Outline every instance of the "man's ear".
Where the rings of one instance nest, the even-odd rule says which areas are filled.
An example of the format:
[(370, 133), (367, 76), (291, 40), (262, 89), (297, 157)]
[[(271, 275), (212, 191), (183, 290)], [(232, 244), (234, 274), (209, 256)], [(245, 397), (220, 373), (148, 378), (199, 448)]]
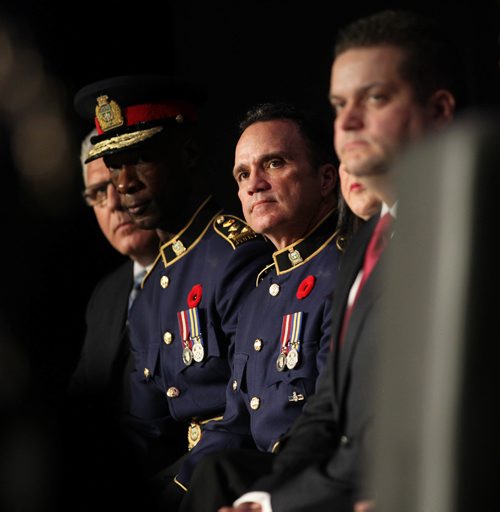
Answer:
[(324, 164), (320, 166), (319, 170), (321, 193), (322, 197), (328, 196), (334, 189), (336, 185), (338, 177), (338, 173), (336, 167), (332, 164)]
[(453, 118), (455, 109), (455, 98), (451, 92), (445, 89), (440, 89), (432, 95), (429, 101), (430, 122), (433, 123), (435, 127), (440, 128), (450, 123)]

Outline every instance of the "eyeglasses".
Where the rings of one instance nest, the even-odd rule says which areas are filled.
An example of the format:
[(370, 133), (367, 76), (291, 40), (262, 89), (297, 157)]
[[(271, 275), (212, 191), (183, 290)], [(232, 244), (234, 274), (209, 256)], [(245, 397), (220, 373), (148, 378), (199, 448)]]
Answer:
[(107, 195), (108, 187), (112, 183), (111, 179), (106, 181), (97, 183), (93, 185), (86, 188), (82, 193), (83, 197), (86, 202), (87, 206), (93, 207), (99, 205), (104, 206), (107, 199)]

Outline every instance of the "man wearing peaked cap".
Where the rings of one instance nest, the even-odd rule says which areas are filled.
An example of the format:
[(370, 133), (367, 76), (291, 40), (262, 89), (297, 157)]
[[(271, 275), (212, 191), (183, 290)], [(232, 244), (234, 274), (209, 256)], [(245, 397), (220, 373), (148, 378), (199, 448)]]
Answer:
[[(144, 229), (155, 229), (160, 239), (160, 248), (155, 264), (143, 282), (143, 290), (134, 303), (129, 314), (130, 339), (136, 367), (131, 375), (131, 403), (126, 422), (145, 472), (152, 474), (174, 462), (181, 443), (187, 448), (187, 425), (191, 423), (191, 446), (196, 442), (207, 424), (220, 419), (224, 406), (226, 384), (230, 374), (228, 359), (229, 348), (234, 336), (238, 312), (247, 292), (254, 286), (256, 274), (270, 259), (270, 244), (251, 230), (240, 218), (223, 210), (210, 194), (213, 184), (209, 173), (203, 168), (196, 130), (197, 114), (205, 95), (195, 85), (175, 78), (149, 75), (118, 77), (88, 85), (79, 91), (75, 98), (76, 109), (84, 117), (95, 122), (98, 132), (87, 160), (103, 157), (121, 201), (137, 224)], [(166, 469), (164, 479), (154, 479), (160, 492), (173, 493), (173, 500), (183, 491), (171, 482), (175, 469)], [(152, 461), (151, 447), (163, 438), (167, 451), (157, 468)], [(173, 433), (180, 423), (186, 423), (186, 431), (181, 441)]]
[(84, 118), (94, 120), (98, 135), (91, 140), (95, 146), (88, 155), (87, 162), (103, 156), (119, 152), (127, 148), (135, 148), (163, 131), (164, 126), (187, 123), (195, 123), (198, 118), (198, 110), (206, 98), (204, 92), (198, 85), (175, 77), (156, 75), (139, 75), (135, 76), (122, 76), (96, 82), (84, 87), (76, 94), (74, 103), (77, 111)]

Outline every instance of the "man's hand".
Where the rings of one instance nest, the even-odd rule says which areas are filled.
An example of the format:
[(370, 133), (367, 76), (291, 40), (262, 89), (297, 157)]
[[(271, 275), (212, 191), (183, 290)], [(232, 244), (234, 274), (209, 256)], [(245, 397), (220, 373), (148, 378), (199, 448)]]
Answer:
[(372, 500), (363, 500), (365, 501), (360, 501), (354, 504), (354, 512), (374, 512), (375, 510), (375, 502)]

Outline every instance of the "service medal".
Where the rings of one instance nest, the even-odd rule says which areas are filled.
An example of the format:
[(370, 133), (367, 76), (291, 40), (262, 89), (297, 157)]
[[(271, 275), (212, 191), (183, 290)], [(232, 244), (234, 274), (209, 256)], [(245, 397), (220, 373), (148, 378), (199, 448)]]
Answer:
[(199, 342), (195, 343), (194, 344), (192, 350), (192, 355), (195, 361), (199, 363), (199, 362), (203, 361), (204, 357), (204, 349), (203, 345)]
[(190, 348), (189, 347), (185, 347), (183, 351), (183, 356), (182, 354), (183, 361), (186, 366), (189, 366), (192, 362), (193, 358), (193, 354)]
[(297, 365), (299, 357), (298, 352), (296, 349), (291, 349), (288, 353), (286, 357), (286, 364), (289, 369), (293, 369)]
[(286, 359), (287, 357), (285, 353), (283, 352), (281, 352), (278, 357), (276, 363), (276, 367), (279, 372), (280, 370), (280, 372), (284, 370), (286, 365)]

